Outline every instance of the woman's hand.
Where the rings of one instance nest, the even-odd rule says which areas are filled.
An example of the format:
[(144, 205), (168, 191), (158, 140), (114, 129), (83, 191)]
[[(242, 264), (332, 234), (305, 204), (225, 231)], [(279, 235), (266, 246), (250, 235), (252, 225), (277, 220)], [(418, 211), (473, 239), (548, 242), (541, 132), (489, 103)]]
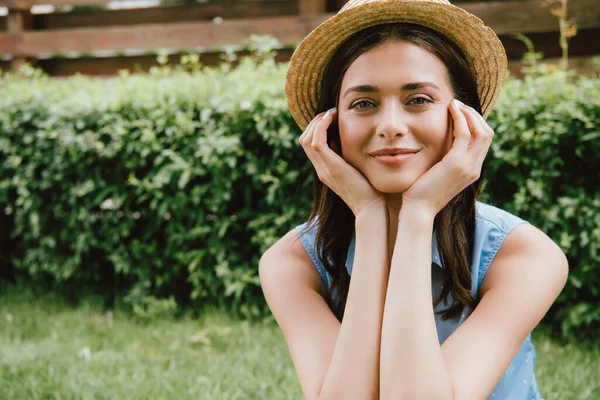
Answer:
[(453, 132), (454, 140), (451, 148), (441, 161), (435, 165), (422, 176), (407, 190), (403, 194), (402, 208), (416, 206), (425, 211), (428, 216), (433, 217), (454, 197), (480, 177), (482, 165), (494, 136), (494, 132), (479, 113), (469, 106), (457, 103), (454, 99), (449, 107), (453, 122)]
[(361, 212), (371, 207), (380, 207), (385, 210), (385, 197), (382, 193), (375, 190), (365, 177), (328, 146), (327, 139), (327, 129), (337, 115), (337, 110), (333, 108), (327, 112), (318, 114), (309, 124), (299, 139), (300, 143), (316, 170), (319, 179), (339, 196), (349, 207), (356, 217)]

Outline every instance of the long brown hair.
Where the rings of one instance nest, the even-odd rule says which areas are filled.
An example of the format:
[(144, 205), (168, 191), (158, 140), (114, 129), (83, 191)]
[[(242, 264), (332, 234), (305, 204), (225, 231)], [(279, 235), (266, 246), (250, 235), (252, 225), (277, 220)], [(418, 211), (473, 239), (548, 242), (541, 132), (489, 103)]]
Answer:
[[(454, 43), (438, 32), (423, 26), (405, 23), (390, 23), (370, 27), (353, 35), (340, 46), (330, 61), (324, 73), (317, 113), (337, 106), (342, 79), (351, 64), (362, 54), (388, 41), (401, 40), (417, 45), (433, 54), (445, 64), (455, 97), (481, 113), (481, 107), (473, 75), (464, 55)], [(443, 320), (455, 317), (461, 312), (463, 306), (475, 307), (478, 301), (470, 294), (471, 282), (470, 266), (474, 240), (476, 203), (484, 176), (482, 167), (480, 178), (452, 199), (436, 216), (434, 222), (443, 270), (444, 279), (441, 293), (433, 305), (434, 309), (450, 292), (454, 300), (451, 307), (440, 312)], [(350, 280), (345, 264), (347, 253), (354, 231), (355, 217), (350, 209), (339, 196), (320, 181), (313, 165), (313, 205), (305, 232), (318, 225), (316, 237), (317, 254), (332, 279), (326, 298), (327, 302), (339, 321), (343, 318)], [(333, 122), (328, 131), (328, 144), (333, 140), (341, 147), (337, 123)]]

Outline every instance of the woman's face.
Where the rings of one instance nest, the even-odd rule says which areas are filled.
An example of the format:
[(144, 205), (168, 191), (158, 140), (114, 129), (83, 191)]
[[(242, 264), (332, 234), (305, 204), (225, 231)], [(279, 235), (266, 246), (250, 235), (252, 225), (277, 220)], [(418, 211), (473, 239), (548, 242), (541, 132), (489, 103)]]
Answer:
[[(338, 121), (343, 158), (365, 176), (376, 190), (385, 193), (402, 193), (435, 164), (440, 161), (450, 148), (452, 141), (452, 123), (448, 107), (454, 96), (445, 65), (436, 57), (422, 48), (410, 43), (401, 41), (391, 41), (364, 53), (352, 63), (343, 78), (338, 103)], [(386, 165), (369, 154), (380, 149), (399, 147), (418, 151), (408, 161), (400, 165)]]

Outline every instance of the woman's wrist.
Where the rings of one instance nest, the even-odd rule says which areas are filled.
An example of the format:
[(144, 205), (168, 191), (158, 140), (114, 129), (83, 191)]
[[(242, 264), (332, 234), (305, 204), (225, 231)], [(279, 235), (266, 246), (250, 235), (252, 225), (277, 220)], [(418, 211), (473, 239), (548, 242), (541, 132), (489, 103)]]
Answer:
[(381, 221), (389, 223), (389, 217), (385, 203), (380, 204), (375, 202), (364, 208), (356, 215), (355, 220), (355, 224), (357, 227), (364, 224), (369, 225)]
[(411, 226), (414, 228), (422, 227), (426, 229), (432, 227), (435, 219), (436, 213), (426, 207), (411, 203), (403, 203), (400, 212), (398, 215), (399, 224), (402, 221), (406, 222), (410, 222)]
[(386, 203), (384, 199), (376, 199), (367, 204), (362, 206), (359, 210), (353, 210), (357, 219), (362, 215), (378, 215), (383, 212), (387, 210)]

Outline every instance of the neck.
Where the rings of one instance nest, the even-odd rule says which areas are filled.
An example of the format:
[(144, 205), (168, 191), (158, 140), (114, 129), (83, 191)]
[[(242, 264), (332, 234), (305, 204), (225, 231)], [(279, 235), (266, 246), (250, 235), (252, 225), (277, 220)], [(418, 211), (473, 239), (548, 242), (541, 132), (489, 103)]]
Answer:
[(391, 194), (386, 194), (386, 202), (389, 215), (390, 221), (398, 219), (399, 214), (402, 204), (402, 193), (393, 193)]
[(389, 228), (388, 247), (390, 260), (392, 259), (398, 228), (398, 219), (400, 211), (402, 204), (402, 193), (395, 193), (391, 194), (386, 194), (386, 202), (388, 211), (389, 219)]

